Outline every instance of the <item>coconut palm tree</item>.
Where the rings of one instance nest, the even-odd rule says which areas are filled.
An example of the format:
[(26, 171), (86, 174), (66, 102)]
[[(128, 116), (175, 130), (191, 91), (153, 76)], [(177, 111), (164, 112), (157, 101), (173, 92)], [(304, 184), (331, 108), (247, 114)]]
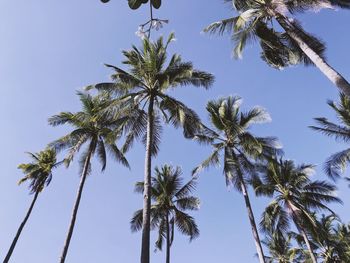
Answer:
[[(332, 8), (337, 7), (346, 8), (350, 8), (350, 2), (341, 0), (324, 1), (322, 0), (298, 0), (294, 1), (284, 0), (225, 0), (232, 3), (239, 15), (234, 17), (222, 20), (211, 24), (204, 30), (207, 32), (223, 34), (225, 32), (231, 33), (235, 44), (234, 53), (236, 57), (241, 57), (243, 49), (249, 41), (259, 40), (261, 50), (261, 58), (270, 65), (276, 68), (283, 68), (292, 65), (302, 63), (306, 65), (313, 64), (342, 92), (350, 97), (350, 84), (346, 79), (327, 63), (324, 55), (325, 45), (317, 38), (304, 30), (300, 24), (293, 15), (299, 12), (309, 10), (318, 10), (322, 8)], [(280, 26), (283, 30), (283, 32), (278, 31)]]
[(316, 225), (312, 210), (328, 210), (333, 213), (325, 204), (335, 202), (341, 203), (341, 200), (334, 195), (335, 186), (324, 181), (311, 181), (310, 177), (314, 172), (314, 166), (306, 164), (296, 166), (292, 160), (283, 160), (282, 158), (278, 160), (271, 160), (261, 177), (255, 177), (253, 181), (254, 188), (257, 196), (265, 196), (274, 197), (263, 213), (261, 225), (262, 230), (272, 232), (277, 230), (283, 232), (289, 229), (291, 219), (302, 236), (309, 252), (313, 263), (317, 262), (309, 237), (310, 227), (316, 227)]
[(113, 112), (104, 110), (110, 102), (109, 96), (105, 94), (100, 96), (93, 97), (84, 93), (78, 93), (82, 106), (82, 111), (74, 113), (68, 112), (62, 112), (49, 118), (49, 125), (56, 126), (67, 124), (73, 127), (73, 131), (50, 144), (53, 147), (58, 151), (68, 148), (68, 153), (65, 159), (65, 164), (68, 167), (75, 156), (84, 145), (88, 145), (82, 154), (80, 159), (81, 173), (81, 177), (68, 231), (60, 259), (61, 263), (65, 262), (70, 242), (73, 232), (84, 185), (87, 177), (91, 170), (91, 160), (96, 154), (102, 166), (102, 171), (105, 170), (107, 162), (107, 152), (110, 153), (111, 157), (125, 166), (130, 167), (124, 155), (118, 148), (115, 141), (121, 136), (121, 123), (119, 118), (117, 118)]
[(137, 107), (139, 114), (139, 118), (136, 118), (134, 122), (131, 122), (129, 132), (126, 136), (126, 143), (123, 148), (123, 151), (129, 150), (134, 140), (142, 136), (146, 146), (144, 183), (145, 181), (142, 235), (141, 263), (149, 263), (150, 235), (151, 181), (151, 166), (152, 157), (157, 154), (159, 147), (162, 124), (162, 119), (176, 127), (183, 127), (185, 137), (191, 137), (197, 129), (201, 126), (199, 118), (196, 113), (181, 102), (168, 94), (172, 90), (178, 87), (191, 85), (197, 87), (209, 88), (212, 84), (214, 80), (213, 76), (207, 72), (195, 70), (191, 62), (183, 62), (180, 55), (176, 54), (172, 55), (167, 65), (167, 49), (170, 43), (175, 40), (174, 34), (171, 34), (165, 44), (162, 37), (155, 42), (151, 41), (147, 38), (143, 40), (143, 45), (141, 49), (134, 46), (131, 50), (122, 52), (125, 57), (123, 64), (129, 66), (129, 72), (115, 66), (106, 65), (116, 71), (112, 76), (114, 82), (108, 83), (101, 83), (93, 86), (89, 86), (88, 89), (95, 88), (101, 91), (108, 91), (118, 95), (112, 104), (120, 105), (120, 102), (126, 107), (131, 109)]
[[(187, 210), (193, 211), (199, 209), (199, 199), (191, 195), (196, 187), (196, 176), (184, 185), (183, 181), (181, 168), (174, 168), (168, 165), (164, 165), (160, 169), (156, 166), (155, 171), (155, 175), (152, 179), (151, 197), (154, 203), (151, 207), (151, 228), (158, 228), (158, 238), (155, 245), (157, 249), (162, 250), (164, 241), (166, 242), (166, 263), (170, 263), (170, 251), (174, 238), (174, 230), (175, 226), (183, 234), (189, 237), (190, 241), (199, 236), (199, 230), (193, 217), (186, 213)], [(141, 230), (142, 226), (143, 209), (136, 211), (131, 221), (131, 227), (132, 231), (137, 231)], [(136, 184), (135, 192), (143, 193), (144, 189), (144, 182), (140, 182)]]
[(57, 162), (56, 157), (56, 152), (53, 148), (48, 148), (38, 153), (28, 153), (33, 162), (20, 164), (18, 167), (26, 175), (19, 181), (18, 185), (28, 181), (30, 182), (29, 189), (30, 189), (30, 193), (34, 195), (33, 199), (24, 219), (20, 225), (18, 229), (15, 237), (9, 249), (3, 262), (8, 263), (23, 229), (29, 218), (39, 195), (44, 189), (45, 187), (49, 185), (52, 179), (52, 170), (58, 166), (62, 162)]
[(276, 139), (271, 137), (265, 137), (265, 138), (254, 136), (250, 131), (252, 124), (266, 121), (270, 118), (266, 111), (258, 107), (256, 107), (247, 112), (240, 111), (241, 97), (234, 97), (222, 98), (215, 101), (210, 101), (207, 105), (207, 110), (214, 130), (207, 129), (203, 132), (196, 135), (195, 139), (202, 143), (210, 143), (214, 149), (212, 153), (204, 162), (192, 171), (195, 175), (203, 169), (216, 164), (223, 164), (223, 170), (228, 187), (232, 185), (242, 194), (244, 198), (251, 226), (256, 247), (260, 262), (266, 262), (260, 240), (248, 194), (247, 188), (251, 175), (255, 173), (255, 162), (265, 156), (276, 153)]
[[(315, 218), (315, 228), (309, 228), (313, 231), (310, 232), (312, 238), (312, 242), (314, 247), (317, 252), (318, 257), (325, 263), (350, 262), (350, 251), (349, 234), (345, 226), (341, 223), (339, 217), (333, 214), (328, 215), (322, 215), (320, 219)], [(343, 230), (345, 230), (345, 235), (343, 235)]]
[(302, 256), (302, 249), (292, 246), (292, 236), (288, 234), (281, 233), (280, 230), (272, 233), (268, 233), (266, 237), (262, 242), (268, 249), (270, 256), (266, 256), (266, 263), (294, 263), (301, 262)]
[[(340, 102), (328, 101), (328, 105), (335, 111), (338, 118), (340, 124), (333, 123), (326, 118), (314, 118), (318, 126), (310, 126), (310, 128), (314, 130), (322, 133), (330, 137), (334, 137), (335, 139), (345, 143), (348, 143), (350, 139), (350, 99), (346, 96), (344, 94), (340, 94)], [(345, 170), (345, 169), (350, 162), (350, 148), (341, 151), (336, 153), (330, 156), (325, 163), (324, 168), (325, 173), (329, 176), (334, 180), (340, 177)]]

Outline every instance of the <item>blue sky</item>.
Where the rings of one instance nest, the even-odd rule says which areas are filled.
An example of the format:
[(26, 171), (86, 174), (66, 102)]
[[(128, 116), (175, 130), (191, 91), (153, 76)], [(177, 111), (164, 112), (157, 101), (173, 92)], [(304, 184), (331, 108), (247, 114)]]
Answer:
[[(27, 188), (16, 184), (21, 175), (16, 165), (29, 160), (24, 151), (40, 151), (49, 142), (68, 132), (68, 128), (53, 128), (47, 125), (47, 117), (62, 111), (77, 111), (80, 106), (75, 92), (88, 84), (109, 80), (110, 71), (102, 63), (119, 65), (122, 59), (121, 50), (130, 48), (133, 43), (137, 45), (141, 42), (135, 35), (138, 25), (147, 20), (148, 9), (144, 7), (136, 11), (129, 10), (126, 1), (113, 0), (107, 5), (103, 5), (97, 0), (56, 1), (26, 0), (9, 1), (0, 0), (0, 77), (2, 125), (0, 130), (2, 170), (0, 189), (0, 256), (3, 257), (31, 201)], [(311, 163), (320, 165), (332, 153), (345, 147), (308, 129), (313, 117), (325, 116), (334, 119), (334, 114), (326, 104), (326, 99), (337, 99), (337, 90), (316, 68), (299, 66), (278, 71), (268, 67), (259, 59), (259, 50), (254, 46), (247, 47), (243, 60), (233, 60), (231, 56), (232, 44), (228, 37), (216, 37), (200, 34), (201, 30), (212, 21), (230, 16), (230, 10), (219, 0), (165, 1), (156, 16), (170, 20), (170, 24), (156, 34), (166, 35), (175, 30), (177, 40), (169, 51), (181, 53), (185, 60), (191, 60), (197, 68), (216, 74), (216, 83), (210, 91), (204, 91), (189, 87), (179, 89), (175, 95), (197, 111), (206, 123), (205, 104), (209, 99), (238, 94), (244, 98), (243, 108), (247, 109), (255, 105), (263, 106), (270, 112), (273, 122), (254, 128), (255, 133), (262, 136), (273, 135), (278, 137), (284, 146), (286, 157), (300, 163)], [(103, 263), (116, 262), (136, 263), (139, 259), (140, 233), (130, 233), (129, 222), (133, 212), (142, 207), (142, 196), (133, 193), (133, 184), (143, 178), (144, 148), (137, 144), (127, 156), (132, 166), (131, 172), (115, 163), (109, 162), (107, 170), (101, 175), (99, 163), (93, 163), (93, 171), (85, 187), (74, 234), (68, 254), (67, 262)], [(201, 199), (201, 211), (194, 213), (201, 231), (201, 237), (188, 245), (187, 239), (176, 234), (172, 256), (174, 262), (256, 262), (255, 250), (242, 196), (226, 189), (221, 169), (210, 169), (201, 175), (197, 194)], [(58, 169), (50, 186), (40, 196), (30, 219), (20, 238), (12, 259), (15, 263), (38, 262), (55, 262), (59, 257), (64, 241), (79, 180), (77, 164), (73, 164), (69, 169)], [(349, 54), (349, 13), (342, 11), (323, 11), (318, 13), (307, 13), (300, 17), (306, 29), (321, 37), (328, 45), (327, 57), (330, 63), (346, 77), (350, 79)], [(194, 142), (183, 139), (180, 130), (165, 128), (161, 151), (154, 164), (168, 163), (182, 166), (185, 177), (190, 178), (190, 170), (208, 155), (210, 148), (198, 146)], [(332, 206), (346, 222), (350, 221), (349, 206), (350, 191), (344, 182), (339, 182), (339, 195), (344, 201), (344, 206)], [(251, 197), (257, 221), (268, 200)], [(164, 263), (164, 253), (152, 253), (152, 263)], [(323, 178), (322, 169), (318, 168), (317, 179)]]

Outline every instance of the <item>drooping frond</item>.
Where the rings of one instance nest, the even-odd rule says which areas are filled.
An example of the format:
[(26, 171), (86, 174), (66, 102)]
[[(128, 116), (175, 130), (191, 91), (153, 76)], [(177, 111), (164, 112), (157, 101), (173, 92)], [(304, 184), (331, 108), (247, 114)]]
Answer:
[(162, 100), (159, 105), (159, 108), (168, 113), (169, 119), (168, 117), (168, 122), (172, 124), (175, 128), (182, 127), (183, 129), (183, 133), (186, 138), (192, 138), (201, 127), (201, 123), (200, 119), (196, 113), (192, 109), (188, 108), (185, 104), (179, 101), (174, 98), (167, 95), (162, 95)]
[(334, 180), (338, 179), (344, 172), (347, 166), (350, 162), (350, 148), (347, 149), (339, 152), (338, 152), (330, 156), (326, 161), (324, 165), (324, 170), (327, 175)]
[(184, 210), (198, 210), (200, 205), (199, 199), (195, 197), (191, 196), (190, 197), (186, 197), (180, 198), (176, 200), (176, 205), (177, 205), (179, 209)]
[(177, 209), (175, 209), (175, 226), (176, 224), (178, 230), (183, 234), (189, 236), (190, 240), (190, 241), (198, 237), (199, 235), (199, 230), (197, 225), (194, 220), (194, 218), (187, 214)]
[(142, 229), (143, 213), (143, 209), (140, 209), (135, 212), (130, 222), (130, 224), (132, 232), (136, 232)]
[(192, 175), (196, 175), (201, 171), (204, 169), (209, 167), (213, 165), (219, 165), (220, 161), (220, 154), (221, 148), (218, 148), (214, 150), (208, 158), (204, 160), (201, 164), (194, 169), (193, 168)]

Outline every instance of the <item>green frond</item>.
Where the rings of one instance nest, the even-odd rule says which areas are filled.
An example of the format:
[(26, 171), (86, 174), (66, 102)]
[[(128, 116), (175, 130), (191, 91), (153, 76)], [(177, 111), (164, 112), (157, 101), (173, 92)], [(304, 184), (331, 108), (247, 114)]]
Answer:
[(191, 241), (199, 236), (199, 230), (197, 225), (194, 220), (194, 218), (187, 214), (176, 209), (174, 212), (175, 212), (175, 226), (176, 224), (178, 230), (183, 234), (189, 236), (190, 240)]
[(106, 146), (110, 154), (114, 160), (120, 163), (126, 167), (130, 169), (130, 166), (126, 158), (121, 150), (120, 151), (116, 144), (112, 143), (114, 144), (106, 144)]
[(143, 213), (143, 209), (140, 209), (135, 212), (130, 222), (132, 232), (136, 232), (142, 229)]
[(200, 202), (198, 198), (194, 197), (190, 196), (192, 197), (187, 197), (181, 198), (176, 200), (176, 204), (179, 209), (184, 210), (198, 210), (200, 205)]
[(107, 161), (106, 151), (105, 146), (103, 140), (99, 140), (97, 146), (97, 154), (101, 164), (102, 164), (102, 169), (100, 170), (104, 171), (106, 167)]
[(201, 164), (194, 169), (193, 168), (192, 175), (196, 175), (202, 171), (204, 169), (209, 167), (213, 165), (219, 165), (220, 161), (220, 152), (221, 148), (217, 149), (215, 149), (208, 158), (204, 160)]

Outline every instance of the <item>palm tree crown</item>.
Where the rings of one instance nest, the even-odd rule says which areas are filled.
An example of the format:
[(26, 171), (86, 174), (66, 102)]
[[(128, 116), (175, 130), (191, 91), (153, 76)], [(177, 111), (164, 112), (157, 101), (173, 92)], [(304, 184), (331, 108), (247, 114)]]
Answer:
[(255, 191), (258, 196), (263, 195), (273, 197), (273, 200), (264, 211), (263, 218), (261, 225), (264, 230), (274, 230), (272, 229), (287, 230), (289, 227), (289, 217), (294, 221), (305, 220), (310, 221), (314, 225), (314, 219), (312, 211), (317, 210), (328, 210), (333, 213), (325, 204), (331, 202), (341, 202), (339, 198), (334, 195), (336, 188), (335, 186), (324, 181), (311, 181), (310, 177), (314, 172), (314, 166), (307, 164), (296, 166), (293, 161), (280, 159), (271, 161), (261, 179), (259, 178), (254, 178), (254, 185)]
[(266, 208), (262, 216), (261, 227), (264, 231), (269, 232), (279, 231), (283, 233), (289, 229), (290, 219), (293, 221), (299, 231), (302, 235), (314, 262), (316, 262), (316, 259), (306, 229), (315, 228), (316, 226), (313, 211), (328, 210), (333, 213), (326, 204), (332, 202), (342, 203), (340, 199), (334, 195), (335, 186), (324, 181), (311, 181), (310, 177), (314, 171), (314, 166), (306, 164), (296, 166), (292, 160), (283, 160), (282, 158), (278, 160), (271, 160), (261, 178), (255, 177), (253, 183), (257, 196), (263, 195), (273, 197), (273, 199)]
[[(195, 177), (185, 184), (183, 182), (181, 169), (178, 167), (174, 168), (168, 165), (165, 165), (160, 168), (156, 167), (155, 170), (155, 175), (152, 179), (152, 188), (151, 190), (153, 203), (151, 207), (151, 224), (152, 228), (158, 228), (158, 238), (156, 242), (156, 248), (162, 250), (164, 239), (169, 242), (169, 248), (172, 244), (174, 239), (174, 227), (177, 226), (177, 229), (183, 234), (189, 236), (190, 240), (191, 240), (199, 236), (199, 230), (195, 222), (193, 217), (186, 213), (187, 210), (193, 211), (199, 209), (199, 199), (191, 195), (196, 187), (196, 177)], [(135, 212), (134, 216), (131, 221), (131, 227), (132, 231), (139, 231), (142, 227), (142, 217), (143, 213), (142, 209)], [(143, 193), (144, 189), (144, 182), (140, 182), (136, 184), (135, 192)]]
[(263, 123), (269, 121), (270, 117), (266, 111), (260, 107), (256, 107), (246, 112), (240, 111), (241, 98), (237, 96), (235, 97), (222, 98), (215, 101), (211, 101), (207, 104), (207, 108), (213, 129), (211, 130), (207, 129), (202, 133), (196, 134), (195, 139), (201, 143), (210, 143), (214, 149), (211, 155), (199, 166), (192, 171), (195, 175), (203, 169), (213, 165), (220, 164), (220, 157), (223, 157), (223, 167), (227, 185), (234, 185), (240, 192), (241, 188), (241, 176), (247, 182), (249, 175), (255, 173), (254, 161), (280, 152), (280, 147), (276, 138), (272, 137), (257, 137), (250, 132), (251, 126), (256, 123)]
[(118, 67), (110, 65), (105, 65), (116, 71), (111, 77), (114, 82), (105, 83), (101, 83), (87, 87), (87, 89), (95, 88), (100, 91), (108, 91), (117, 96), (111, 106), (123, 104), (126, 107), (138, 107), (140, 117), (134, 122), (127, 137), (127, 142), (124, 149), (129, 149), (131, 142), (138, 137), (145, 136), (146, 130), (148, 111), (144, 111), (147, 105), (152, 106), (153, 124), (153, 140), (152, 153), (156, 154), (158, 150), (158, 145), (160, 141), (161, 125), (161, 116), (168, 123), (172, 124), (175, 128), (182, 126), (186, 137), (190, 137), (199, 127), (200, 122), (196, 113), (185, 105), (168, 94), (172, 90), (177, 87), (190, 85), (207, 89), (213, 84), (214, 78), (210, 73), (194, 69), (192, 62), (183, 62), (181, 56), (177, 54), (172, 55), (167, 65), (167, 49), (170, 43), (176, 39), (172, 33), (164, 44), (162, 36), (155, 43), (148, 39), (143, 40), (143, 44), (141, 49), (134, 46), (131, 50), (122, 52), (126, 60), (122, 62), (130, 68), (128, 72)]
[(23, 163), (18, 166), (22, 171), (25, 175), (21, 180), (20, 178), (19, 185), (27, 181), (30, 181), (30, 186), (29, 186), (31, 193), (41, 192), (44, 188), (44, 187), (49, 185), (52, 179), (52, 170), (58, 166), (62, 162), (57, 162), (56, 153), (55, 149), (48, 148), (38, 153), (28, 153), (33, 161), (29, 163)]
[(272, 233), (267, 233), (266, 239), (262, 241), (263, 243), (268, 249), (270, 256), (267, 256), (267, 263), (296, 263), (301, 262), (302, 254), (302, 249), (295, 247), (293, 247), (292, 242), (292, 236), (289, 234), (285, 234), (277, 231)]
[[(350, 99), (346, 96), (344, 94), (340, 94), (340, 102), (328, 101), (328, 105), (335, 111), (338, 118), (340, 124), (334, 123), (325, 118), (314, 118), (318, 126), (309, 126), (314, 130), (322, 133), (326, 135), (342, 142), (348, 143), (350, 139)], [(329, 176), (333, 179), (339, 178), (344, 171), (346, 167), (350, 162), (350, 148), (349, 148), (332, 155), (328, 158), (324, 166), (324, 170), (328, 176)]]
[[(312, 234), (314, 243), (318, 250), (318, 254), (324, 263), (341, 262), (348, 262), (350, 259), (350, 250), (349, 235), (344, 239), (342, 235), (342, 229), (347, 230), (346, 226), (342, 225), (338, 217), (332, 214), (327, 216), (323, 215), (319, 220), (316, 221), (316, 230)], [(345, 234), (349, 234), (346, 230)]]
[[(292, 65), (302, 63), (306, 65), (314, 64), (320, 69), (322, 73), (332, 81), (341, 91), (350, 96), (350, 85), (346, 79), (342, 76), (326, 62), (324, 53), (325, 47), (323, 42), (303, 29), (301, 25), (292, 15), (296, 13), (308, 10), (316, 10), (335, 7), (350, 8), (350, 4), (348, 1), (336, 0), (331, 1), (315, 0), (298, 0), (294, 1), (282, 0), (263, 0), (259, 1), (251, 0), (226, 0), (226, 2), (230, 2), (239, 14), (237, 16), (219, 21), (211, 24), (203, 31), (222, 34), (226, 32), (233, 35), (232, 37), (235, 43), (234, 54), (236, 58), (241, 58), (243, 50), (248, 43), (258, 39), (261, 49), (261, 58), (270, 66), (280, 69)], [(283, 31), (277, 30), (275, 24), (279, 24)]]
[(78, 95), (82, 104), (83, 111), (74, 113), (70, 112), (63, 112), (57, 115), (52, 116), (49, 120), (49, 124), (53, 126), (68, 124), (74, 128), (74, 130), (68, 134), (51, 143), (50, 145), (59, 151), (61, 150), (68, 149), (68, 153), (65, 159), (65, 164), (68, 166), (84, 144), (89, 144), (88, 150), (83, 153), (81, 160), (83, 165), (86, 159), (87, 155), (96, 153), (102, 165), (102, 171), (105, 170), (107, 161), (107, 151), (117, 161), (128, 167), (130, 166), (123, 154), (116, 145), (116, 140), (120, 138), (123, 125), (120, 118), (116, 117), (117, 113), (105, 110), (110, 102), (109, 94), (104, 94), (94, 97), (88, 94), (82, 93), (78, 93)]

